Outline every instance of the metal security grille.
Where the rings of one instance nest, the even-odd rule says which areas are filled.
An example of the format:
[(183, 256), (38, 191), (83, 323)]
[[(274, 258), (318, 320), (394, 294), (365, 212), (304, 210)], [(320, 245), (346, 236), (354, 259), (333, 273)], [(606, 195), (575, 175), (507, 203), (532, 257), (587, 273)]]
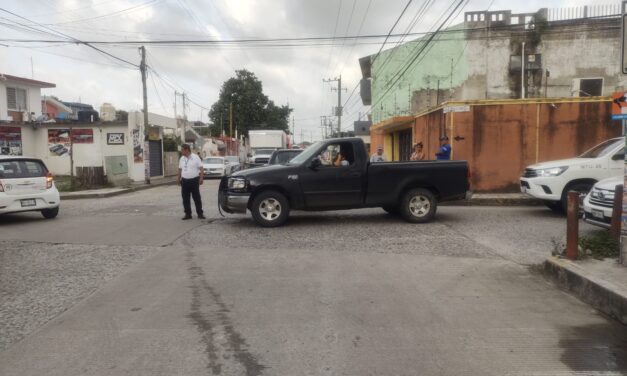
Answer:
[(399, 161), (406, 161), (410, 159), (412, 146), (412, 131), (413, 130), (410, 129), (399, 132)]
[(157, 176), (163, 176), (163, 160), (161, 140), (157, 141), (149, 141), (149, 149), (150, 171), (150, 177)]

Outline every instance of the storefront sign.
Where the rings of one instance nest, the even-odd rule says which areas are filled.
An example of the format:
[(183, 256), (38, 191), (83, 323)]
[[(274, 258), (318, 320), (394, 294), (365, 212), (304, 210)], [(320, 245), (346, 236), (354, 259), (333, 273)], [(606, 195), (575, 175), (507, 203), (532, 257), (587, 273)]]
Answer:
[(110, 145), (124, 145), (124, 133), (107, 133), (107, 144)]
[(72, 129), (71, 133), (72, 141), (75, 144), (84, 144), (93, 143), (93, 129)]
[(48, 129), (48, 149), (51, 156), (69, 156), (71, 151), (70, 129)]
[(461, 105), (459, 106), (448, 106), (443, 108), (443, 113), (456, 112), (469, 112), (470, 110), (470, 106), (468, 105)]
[(6, 127), (0, 126), (0, 155), (22, 155), (22, 146), (21, 127)]

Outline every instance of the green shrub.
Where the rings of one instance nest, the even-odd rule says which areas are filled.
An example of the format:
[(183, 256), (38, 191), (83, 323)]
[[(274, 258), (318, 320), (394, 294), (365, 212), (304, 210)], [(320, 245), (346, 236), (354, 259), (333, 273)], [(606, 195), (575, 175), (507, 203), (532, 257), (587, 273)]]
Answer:
[(580, 237), (579, 242), (580, 250), (582, 251), (580, 255), (581, 258), (588, 256), (597, 259), (611, 258), (618, 257), (619, 255), (620, 244), (618, 240), (612, 238), (607, 230), (599, 230), (587, 236)]

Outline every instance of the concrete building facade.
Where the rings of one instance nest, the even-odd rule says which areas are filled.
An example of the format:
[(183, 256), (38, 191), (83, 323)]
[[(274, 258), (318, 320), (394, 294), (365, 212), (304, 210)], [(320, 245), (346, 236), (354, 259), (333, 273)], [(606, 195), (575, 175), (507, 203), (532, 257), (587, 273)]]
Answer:
[(420, 38), (370, 56), (360, 59), (362, 74), (361, 94), (363, 103), (371, 106), (371, 116), (374, 124), (395, 116), (409, 115), (436, 107), (445, 101), (556, 97), (606, 96), (627, 86), (627, 81), (620, 71), (620, 13), (620, 3), (609, 6), (591, 6), (563, 9), (541, 9), (533, 13), (514, 14), (510, 11), (493, 11), (465, 12), (463, 23), (451, 27), (435, 35), (428, 34)]

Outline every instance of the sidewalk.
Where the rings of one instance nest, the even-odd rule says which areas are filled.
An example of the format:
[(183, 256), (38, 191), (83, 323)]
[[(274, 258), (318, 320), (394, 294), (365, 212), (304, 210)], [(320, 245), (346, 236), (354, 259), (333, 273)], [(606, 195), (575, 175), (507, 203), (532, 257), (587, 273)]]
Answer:
[(176, 184), (176, 176), (160, 178), (150, 180), (152, 184), (146, 184), (143, 182), (133, 182), (130, 186), (124, 187), (119, 187), (96, 189), (71, 192), (60, 192), (61, 200), (85, 199), (110, 197), (132, 192), (158, 187), (160, 186)]
[(602, 312), (616, 319), (627, 326), (627, 267), (621, 265), (614, 259), (607, 259), (602, 261), (591, 259), (573, 261), (551, 256), (545, 262), (543, 268), (544, 273), (560, 287), (575, 294), (582, 300)]

